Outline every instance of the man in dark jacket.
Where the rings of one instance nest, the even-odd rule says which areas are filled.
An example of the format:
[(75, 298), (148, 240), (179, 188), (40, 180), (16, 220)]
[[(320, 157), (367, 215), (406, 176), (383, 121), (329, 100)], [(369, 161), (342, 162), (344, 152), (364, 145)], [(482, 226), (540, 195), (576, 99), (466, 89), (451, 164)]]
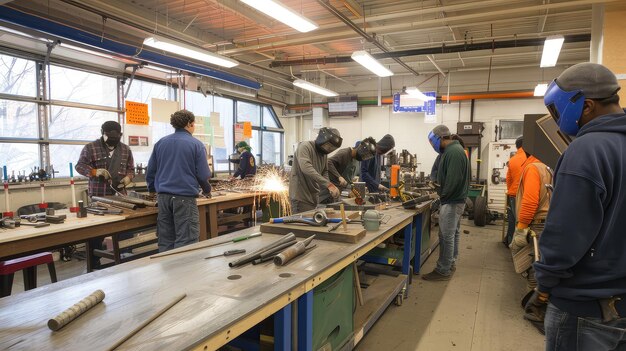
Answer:
[[(376, 148), (376, 142), (371, 136), (363, 140), (356, 143), (355, 147), (349, 147), (339, 150), (328, 159), (328, 168), (329, 180), (341, 191), (351, 184), (355, 175), (356, 168), (360, 166), (360, 162), (368, 160), (375, 156)], [(319, 198), (319, 203), (325, 204), (334, 201), (327, 188), (321, 188)]]
[(619, 105), (619, 86), (615, 75), (601, 64), (583, 63), (570, 67), (551, 83), (543, 100), (563, 133), (577, 136), (556, 164), (555, 186), (543, 233), (539, 241), (540, 261), (534, 264), (538, 287), (526, 306), (526, 319), (541, 318), (545, 307), (546, 350), (624, 350), (626, 340), (626, 253), (626, 115)]
[(442, 154), (437, 175), (438, 191), (441, 203), (439, 219), (440, 231), (439, 235), (440, 243), (439, 257), (436, 268), (432, 272), (421, 276), (425, 280), (439, 281), (450, 279), (456, 268), (456, 262), (460, 237), (460, 220), (463, 213), (469, 189), (470, 169), (468, 159), (463, 148), (458, 140), (453, 140), (450, 131), (445, 125), (439, 125), (430, 132), (428, 138), (435, 151)]
[(395, 139), (389, 134), (387, 134), (376, 143), (376, 156), (370, 159), (361, 162), (360, 175), (360, 180), (366, 183), (369, 192), (386, 192), (390, 190), (380, 183), (382, 169), (381, 169), (383, 157), (384, 155), (395, 147)]
[(331, 197), (336, 198), (340, 197), (340, 190), (329, 180), (328, 171), (327, 155), (340, 147), (342, 143), (342, 139), (338, 130), (334, 128), (327, 128), (325, 127), (320, 129), (316, 140), (312, 141), (304, 141), (299, 144), (294, 155), (294, 160), (290, 176), (289, 189), (289, 197), (293, 213), (299, 213), (315, 209), (319, 200), (318, 198), (321, 188), (328, 188)]
[(251, 148), (246, 141), (241, 141), (235, 145), (237, 151), (240, 155), (239, 160), (238, 167), (233, 176), (233, 179), (239, 177), (242, 179), (248, 176), (254, 176), (257, 170), (255, 158), (251, 152)]
[(180, 110), (171, 115), (170, 122), (175, 129), (174, 133), (159, 140), (155, 145), (149, 161), (146, 176), (148, 190), (152, 193), (158, 192), (158, 205), (157, 230), (159, 251), (161, 252), (198, 242), (200, 218), (196, 200), (201, 188), (205, 195), (210, 194), (211, 187), (208, 181), (211, 175), (208, 165), (206, 148), (203, 143), (192, 136), (195, 130), (195, 115), (188, 110)]

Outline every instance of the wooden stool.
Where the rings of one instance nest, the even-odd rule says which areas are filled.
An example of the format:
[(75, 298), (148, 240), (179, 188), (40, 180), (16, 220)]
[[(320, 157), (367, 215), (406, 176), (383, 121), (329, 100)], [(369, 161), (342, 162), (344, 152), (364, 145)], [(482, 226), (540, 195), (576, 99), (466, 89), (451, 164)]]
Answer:
[(37, 273), (36, 269), (38, 265), (47, 264), (52, 283), (57, 282), (57, 277), (52, 254), (49, 252), (45, 252), (6, 261), (0, 261), (0, 297), (10, 296), (12, 290), (13, 280), (15, 271), (23, 270), (24, 286), (25, 290), (30, 290), (36, 288), (37, 284)]

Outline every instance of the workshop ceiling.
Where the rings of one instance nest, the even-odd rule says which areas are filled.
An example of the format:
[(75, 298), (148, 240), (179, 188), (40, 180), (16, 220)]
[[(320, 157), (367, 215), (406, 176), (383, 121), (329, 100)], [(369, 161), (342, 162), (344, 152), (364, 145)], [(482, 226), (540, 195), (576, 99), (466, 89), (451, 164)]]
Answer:
[[(258, 80), (264, 84), (290, 92), (292, 76), (307, 76), (325, 74), (328, 79), (352, 80), (369, 79), (373, 74), (354, 62), (319, 65), (302, 65), (294, 64), (270, 68), (271, 62), (343, 56), (350, 56), (354, 50), (367, 50), (374, 54), (383, 51), (364, 38), (321, 4), (327, 3), (391, 51), (395, 51), (510, 40), (538, 38), (559, 34), (566, 36), (591, 33), (592, 4), (609, 3), (616, 1), (582, 0), (425, 0), (280, 0), (283, 4), (315, 22), (320, 28), (307, 33), (300, 33), (236, 0), (22, 0), (8, 2), (8, 6), (98, 34), (115, 38), (140, 47), (144, 38), (154, 32), (172, 37), (239, 60), (242, 64), (227, 71)], [(513, 48), (459, 52), (453, 53), (401, 57), (402, 62), (421, 74), (438, 72), (436, 65), (444, 72), (469, 71), (523, 67), (539, 67), (542, 46), (527, 46)], [(559, 65), (567, 65), (589, 60), (589, 41), (565, 43), (559, 59)], [(397, 75), (412, 75), (407, 68), (390, 58), (380, 60)]]

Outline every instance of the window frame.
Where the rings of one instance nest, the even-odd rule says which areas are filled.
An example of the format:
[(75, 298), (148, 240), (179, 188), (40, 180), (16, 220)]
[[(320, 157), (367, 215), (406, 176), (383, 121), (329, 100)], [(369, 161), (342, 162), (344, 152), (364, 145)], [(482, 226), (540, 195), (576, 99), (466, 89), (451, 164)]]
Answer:
[[(132, 77), (128, 72), (114, 72), (99, 68), (87, 66), (78, 67), (74, 62), (52, 58), (46, 62), (44, 55), (26, 52), (9, 48), (1, 48), (1, 54), (35, 62), (36, 88), (36, 97), (0, 93), (0, 99), (21, 102), (35, 103), (37, 107), (38, 137), (30, 138), (0, 137), (0, 143), (22, 143), (39, 145), (39, 155), (38, 166), (46, 169), (50, 169), (50, 145), (85, 145), (91, 141), (72, 139), (58, 139), (49, 137), (49, 117), (53, 106), (76, 108), (117, 113), (117, 121), (124, 126), (124, 106), (126, 99), (125, 94), (128, 80), (132, 79), (131, 85), (136, 81), (142, 81), (167, 86), (167, 99), (181, 100), (181, 90), (177, 84), (148, 77), (138, 76)], [(50, 65), (57, 66), (73, 70), (115, 78), (117, 90), (117, 106), (106, 106), (51, 99), (50, 84)], [(234, 136), (235, 123), (237, 123), (237, 102), (243, 102), (258, 105), (260, 116), (260, 126), (252, 126), (253, 130), (258, 130), (260, 148), (257, 162), (259, 165), (264, 163), (263, 152), (263, 138), (264, 132), (275, 132), (280, 133), (280, 153), (281, 163), (284, 158), (285, 141), (284, 129), (272, 105), (252, 100), (224, 94), (218, 94), (212, 97), (220, 97), (232, 100), (232, 131)], [(278, 127), (265, 127), (266, 118), (271, 118)], [(229, 165), (229, 170), (221, 170), (214, 173), (227, 173), (234, 172)], [(234, 151), (235, 142), (233, 137), (232, 144), (226, 148)], [(220, 161), (229, 161), (214, 159), (215, 165)], [(63, 165), (55, 165), (58, 170)], [(216, 109), (213, 101), (212, 111)], [(62, 179), (67, 177), (58, 177)]]

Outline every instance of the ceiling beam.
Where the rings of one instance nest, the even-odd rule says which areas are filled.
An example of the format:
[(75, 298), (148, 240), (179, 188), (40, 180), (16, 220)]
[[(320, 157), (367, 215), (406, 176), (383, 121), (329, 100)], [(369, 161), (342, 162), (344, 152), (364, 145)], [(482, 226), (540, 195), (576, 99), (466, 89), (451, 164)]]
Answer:
[(341, 0), (342, 4), (356, 17), (358, 18), (362, 18), (364, 16), (361, 5), (357, 2), (354, 0)]
[(271, 20), (268, 16), (264, 15), (257, 11), (251, 8), (237, 0), (203, 0), (207, 3), (210, 3), (219, 5), (231, 12), (235, 14), (245, 18), (257, 24), (270, 29), (274, 26), (275, 21)]
[[(424, 28), (428, 29), (435, 25), (449, 25), (453, 22), (468, 21), (473, 21), (490, 17), (510, 18), (516, 15), (526, 13), (536, 13), (540, 11), (557, 9), (572, 8), (599, 3), (622, 1), (623, 0), (575, 0), (566, 2), (506, 9), (461, 15), (410, 22), (390, 24), (383, 26), (369, 27), (367, 32), (381, 34), (397, 33), (417, 29)], [(288, 37), (286, 40), (266, 42), (240, 48), (224, 50), (224, 54), (235, 54), (269, 48), (278, 48), (287, 45), (299, 45), (316, 43), (354, 38), (359, 36), (351, 30), (335, 30), (329, 32), (319, 31), (315, 31), (316, 34), (309, 33), (305, 36), (299, 35)], [(470, 25), (473, 23), (469, 23), (465, 25)]]

